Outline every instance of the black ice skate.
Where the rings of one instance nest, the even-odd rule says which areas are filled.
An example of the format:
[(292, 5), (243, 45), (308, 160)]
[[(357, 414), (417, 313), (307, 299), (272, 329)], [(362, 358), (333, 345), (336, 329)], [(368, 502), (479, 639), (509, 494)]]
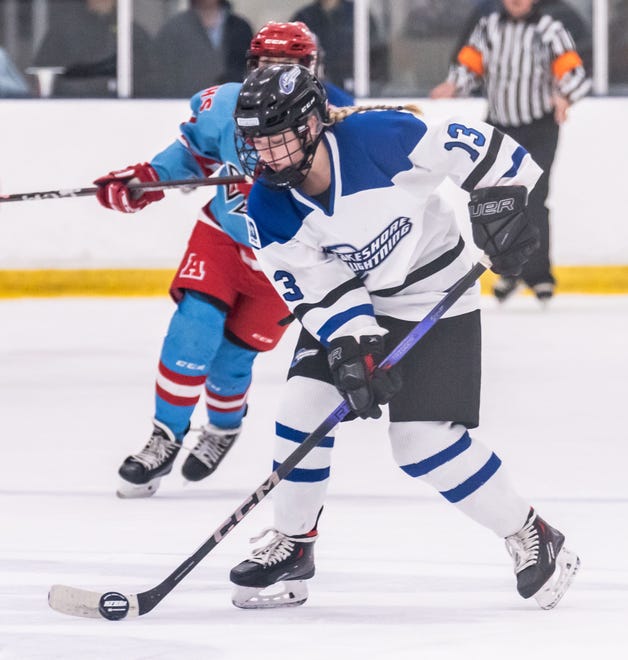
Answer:
[(578, 556), (564, 547), (564, 535), (549, 525), (531, 508), (526, 523), (519, 532), (506, 538), (506, 546), (513, 559), (519, 594), (526, 599), (533, 596), (542, 609), (549, 609), (555, 607), (567, 590), (580, 565)]
[(169, 473), (181, 446), (169, 428), (156, 420), (154, 420), (152, 434), (147, 444), (138, 454), (127, 457), (118, 471), (121, 479), (117, 492), (118, 497), (125, 498), (138, 498), (152, 496), (156, 491), (160, 483), (161, 477)]
[(515, 292), (519, 286), (519, 280), (515, 277), (505, 276), (501, 276), (496, 282), (493, 287), (493, 293), (497, 300), (501, 303), (511, 296)]
[(190, 481), (200, 481), (214, 472), (226, 455), (239, 435), (240, 427), (233, 429), (221, 429), (211, 424), (207, 424), (201, 428), (197, 443), (183, 464), (182, 471), (184, 478)]
[(272, 540), (266, 545), (253, 551), (251, 558), (240, 563), (231, 570), (230, 577), (231, 582), (236, 585), (231, 600), (235, 606), (245, 609), (274, 608), (301, 605), (307, 600), (308, 594), (306, 580), (314, 576), (315, 571), (313, 547), (317, 537), (316, 528), (304, 535), (288, 536), (274, 529), (267, 529), (250, 541), (255, 543), (269, 532), (275, 533)]

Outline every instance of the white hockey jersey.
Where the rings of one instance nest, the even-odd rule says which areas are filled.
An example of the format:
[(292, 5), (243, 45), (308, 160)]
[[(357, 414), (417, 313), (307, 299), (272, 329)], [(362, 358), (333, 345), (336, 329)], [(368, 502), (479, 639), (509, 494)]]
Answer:
[[(390, 110), (356, 113), (324, 132), (321, 148), (327, 148), (331, 163), (331, 188), (328, 208), (296, 189), (275, 190), (256, 182), (248, 202), (250, 243), (258, 250), (258, 258), (270, 280), (304, 327), (324, 344), (339, 336), (384, 333), (375, 321), (376, 313), (407, 320), (420, 320), (472, 265), (453, 212), (437, 189), (447, 176), (464, 190), (501, 185), (522, 185), (531, 190), (542, 172), (524, 148), (487, 124), (454, 119), (434, 126), (407, 112)], [(480, 286), (475, 286), (448, 313), (456, 316), (478, 308)]]

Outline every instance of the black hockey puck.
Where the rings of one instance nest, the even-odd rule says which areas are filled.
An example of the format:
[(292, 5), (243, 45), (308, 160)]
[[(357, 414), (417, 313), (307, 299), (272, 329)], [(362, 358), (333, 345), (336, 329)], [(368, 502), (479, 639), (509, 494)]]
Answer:
[(127, 616), (130, 606), (129, 601), (126, 596), (118, 592), (106, 592), (100, 599), (98, 609), (101, 615), (108, 620), (121, 620)]

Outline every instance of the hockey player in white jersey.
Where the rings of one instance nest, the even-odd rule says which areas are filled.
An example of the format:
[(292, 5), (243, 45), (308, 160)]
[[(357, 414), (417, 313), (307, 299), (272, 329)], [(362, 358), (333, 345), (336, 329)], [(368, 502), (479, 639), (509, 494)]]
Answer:
[[(534, 597), (542, 608), (553, 608), (567, 589), (580, 560), (564, 547), (564, 535), (541, 519), (527, 501), (515, 492), (497, 455), (470, 436), (469, 429), (478, 426), (481, 358), (479, 286), (472, 287), (399, 364), (386, 372), (374, 367), (470, 268), (471, 262), (452, 211), (436, 188), (448, 177), (471, 195), (469, 206), (474, 240), (491, 258), (495, 273), (516, 275), (538, 244), (537, 232), (525, 215), (526, 198), (542, 172), (522, 147), (484, 122), (456, 119), (433, 125), (404, 109), (329, 109), (323, 87), (303, 66), (277, 65), (250, 73), (242, 86), (235, 111), (239, 157), (245, 171), (256, 176), (248, 204), (250, 240), (266, 273), (303, 327), (294, 355), (276, 425), (275, 462), (282, 462), (338, 404), (338, 391), (346, 399), (354, 416), (380, 417), (382, 404), (389, 403), (389, 432), (394, 458), (403, 472), (436, 488), (448, 502), (504, 539), (513, 558), (518, 592), (525, 598)], [(334, 436), (330, 434), (278, 485), (274, 499), (275, 521), (271, 540), (231, 570), (235, 605), (245, 608), (273, 607), (302, 604), (307, 598), (306, 580), (315, 575), (314, 553), (318, 520), (327, 489)]]

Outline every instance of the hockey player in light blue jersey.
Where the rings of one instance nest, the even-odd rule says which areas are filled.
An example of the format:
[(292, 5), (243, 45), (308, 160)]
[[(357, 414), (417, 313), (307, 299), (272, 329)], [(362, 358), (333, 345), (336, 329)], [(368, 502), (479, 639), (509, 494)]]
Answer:
[[(323, 87), (303, 66), (277, 65), (250, 73), (242, 86), (236, 110), (239, 157), (245, 171), (258, 176), (249, 198), (249, 231), (261, 265), (303, 327), (295, 352), (276, 425), (275, 462), (280, 463), (338, 406), (338, 392), (346, 399), (354, 416), (380, 417), (382, 404), (389, 403), (389, 432), (394, 458), (403, 472), (432, 486), (459, 510), (505, 539), (514, 561), (518, 592), (525, 598), (534, 597), (542, 608), (553, 608), (567, 589), (580, 560), (564, 547), (564, 535), (541, 519), (527, 501), (515, 492), (497, 455), (472, 437), (468, 431), (479, 424), (481, 352), (479, 286), (470, 289), (396, 367), (385, 371), (374, 367), (470, 268), (470, 259), (452, 210), (438, 189), (447, 177), (471, 195), (469, 207), (474, 240), (491, 258), (494, 272), (516, 275), (538, 245), (537, 233), (526, 217), (526, 199), (542, 172), (522, 147), (486, 123), (456, 119), (433, 125), (405, 109), (329, 109)], [(328, 484), (334, 436), (330, 433), (277, 487), (274, 498), (275, 524), (271, 541), (231, 570), (235, 604), (246, 609), (301, 604), (307, 599), (306, 580), (315, 575), (314, 554), (318, 520)]]
[[(119, 470), (121, 479), (118, 491), (120, 497), (146, 497), (155, 493), (162, 476), (169, 474), (189, 428), (192, 413), (204, 390), (209, 423), (202, 428), (192, 451), (183, 463), (182, 472), (186, 479), (196, 481), (205, 478), (215, 470), (238, 436), (246, 409), (253, 362), (259, 352), (272, 349), (280, 339), (291, 318), (288, 310), (261, 270), (249, 245), (245, 209), (250, 183), (218, 187), (212, 200), (202, 208), (170, 290), (177, 306), (162, 347), (156, 384), (155, 413), (151, 437), (143, 449), (125, 460)], [(194, 178), (241, 172), (235, 148), (233, 113), (241, 83), (228, 83), (200, 91), (191, 100), (192, 117), (180, 127), (181, 137), (149, 162), (106, 174), (95, 182), (99, 186), (98, 199), (105, 207), (127, 213), (134, 212), (164, 197), (163, 192), (147, 192), (135, 198), (126, 185), (133, 180), (145, 181)], [(250, 69), (277, 61), (299, 63), (314, 70), (318, 65), (318, 53), (314, 37), (304, 24), (268, 22), (253, 38), (246, 58)], [(345, 103), (347, 96), (332, 90), (337, 103)]]

